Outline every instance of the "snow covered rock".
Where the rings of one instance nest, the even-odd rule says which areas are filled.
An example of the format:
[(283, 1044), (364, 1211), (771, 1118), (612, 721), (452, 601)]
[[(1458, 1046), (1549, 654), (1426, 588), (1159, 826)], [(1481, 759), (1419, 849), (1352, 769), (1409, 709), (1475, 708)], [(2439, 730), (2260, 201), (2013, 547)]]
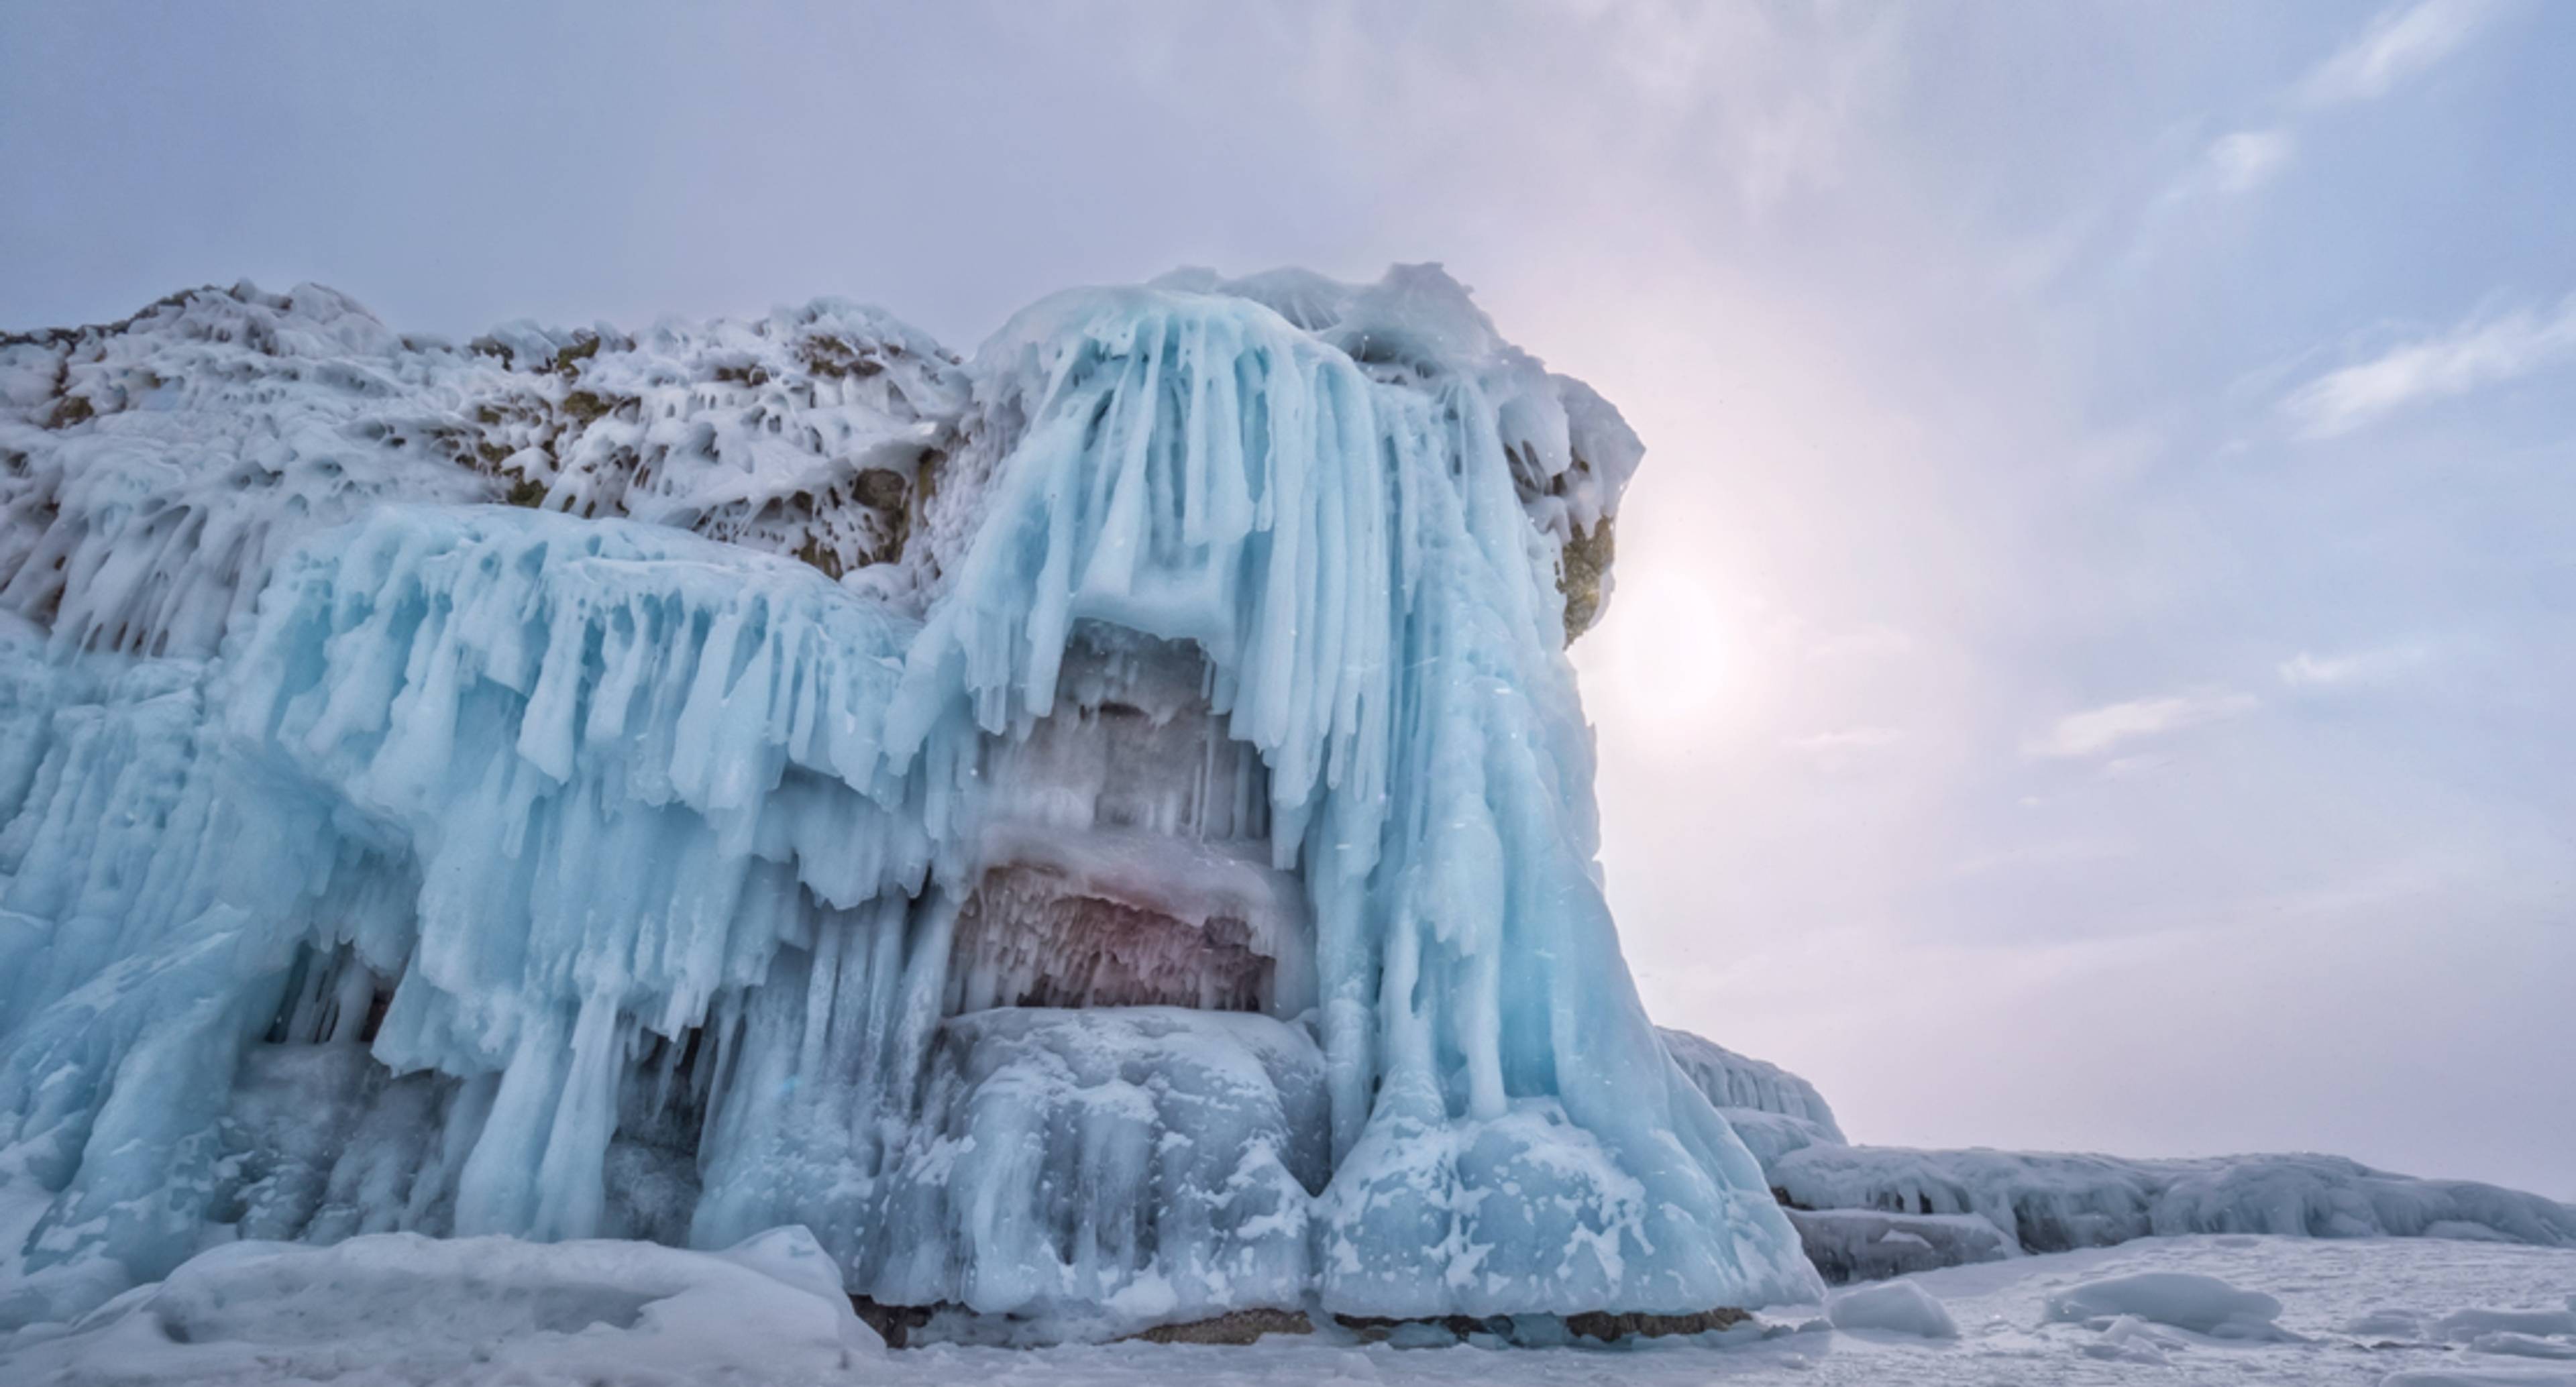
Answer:
[(346, 297), (312, 284), (273, 296), (246, 284), (180, 292), (117, 324), (0, 338), (0, 606), (47, 624), (65, 646), (204, 657), (259, 593), (269, 570), (301, 537), (385, 503), (494, 500), (587, 516), (630, 516), (802, 558), (833, 575), (899, 557), (927, 475), (950, 447), (969, 392), (964, 370), (932, 341), (873, 309), (828, 299), (749, 323), (663, 324), (636, 339), (607, 328), (563, 331), (514, 324), (464, 347), (396, 334)]

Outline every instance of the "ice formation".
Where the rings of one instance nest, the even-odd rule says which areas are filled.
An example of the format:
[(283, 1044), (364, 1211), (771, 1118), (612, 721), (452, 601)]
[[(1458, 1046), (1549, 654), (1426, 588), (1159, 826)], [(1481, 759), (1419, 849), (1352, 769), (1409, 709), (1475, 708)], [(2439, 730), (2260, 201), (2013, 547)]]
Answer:
[(1816, 1144), (1842, 1145), (1847, 1140), (1821, 1093), (1808, 1081), (1776, 1065), (1730, 1051), (1690, 1032), (1666, 1028), (1660, 1031), (1667, 1050), (1686, 1075), (1727, 1118), (1732, 1128), (1766, 1169), (1788, 1152)]
[(1735, 1054), (1687, 1032), (1664, 1030), (1666, 1047), (1758, 1157), (1776, 1197), (1787, 1207), (1811, 1261), (1831, 1281), (1869, 1280), (2018, 1255), (2107, 1246), (2149, 1236), (2245, 1233), (2324, 1238), (2431, 1237), (2576, 1247), (2576, 1208), (2533, 1194), (2470, 1181), (2427, 1179), (2380, 1171), (2344, 1158), (2306, 1154), (2154, 1159), (1976, 1149), (1944, 1151), (1848, 1144), (1816, 1088), (1775, 1065)]
[(1301, 1302), (1372, 1317), (1697, 1311), (1812, 1295), (1815, 1279), (1755, 1160), (1648, 1024), (1620, 957), (1594, 863), (1591, 747), (1562, 645), (1605, 595), (1610, 518), (1640, 447), (1606, 403), (1518, 350), (1434, 267), (1356, 288), (1294, 273), (1065, 294), (1026, 310), (966, 364), (874, 311), (828, 302), (751, 324), (497, 333), (462, 348), (396, 336), (329, 290), (193, 292), (114, 326), (0, 340), (0, 602), (16, 619), (0, 667), (0, 1326), (72, 1315), (229, 1238), (330, 1242), (364, 1234), (615, 1236), (714, 1247), (802, 1223), (862, 1296), (1070, 1335)]

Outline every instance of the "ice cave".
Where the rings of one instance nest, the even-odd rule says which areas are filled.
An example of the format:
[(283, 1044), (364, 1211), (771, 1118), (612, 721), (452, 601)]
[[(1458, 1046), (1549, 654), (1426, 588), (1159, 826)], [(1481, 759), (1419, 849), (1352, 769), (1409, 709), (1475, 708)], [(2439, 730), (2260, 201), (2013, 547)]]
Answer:
[(397, 334), (330, 289), (201, 288), (109, 325), (0, 338), (0, 1328), (73, 1318), (224, 1244), (406, 1233), (733, 1247), (799, 1224), (883, 1323), (985, 1343), (1097, 1338), (1263, 1310), (1396, 1322), (1693, 1326), (1851, 1278), (2167, 1231), (2405, 1232), (2576, 1243), (2576, 1210), (2486, 1187), (2407, 1181), (2343, 1163), (2192, 1168), (1853, 1147), (1803, 1080), (1649, 1023), (1619, 951), (1596, 860), (1591, 740), (1564, 648), (1607, 600), (1614, 512), (1643, 448), (1609, 403), (1511, 344), (1436, 266), (1355, 287), (1292, 271), (1228, 281), (1203, 270), (1042, 300), (965, 359), (875, 310), (829, 299), (753, 321), (560, 330), (516, 323), (463, 344)]

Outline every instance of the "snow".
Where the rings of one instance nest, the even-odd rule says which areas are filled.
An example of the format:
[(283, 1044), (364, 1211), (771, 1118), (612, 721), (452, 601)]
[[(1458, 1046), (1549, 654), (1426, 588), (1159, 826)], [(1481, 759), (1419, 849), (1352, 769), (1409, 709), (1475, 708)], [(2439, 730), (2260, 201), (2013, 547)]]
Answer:
[(2510, 1333), (2531, 1336), (2560, 1336), (2576, 1338), (2576, 1299), (2571, 1299), (2565, 1309), (2511, 1310), (2472, 1308), (2451, 1312), (2434, 1323), (2431, 1332), (2438, 1337), (2449, 1340), (2472, 1339), (2489, 1334)]
[(1379, 1316), (1702, 1311), (1814, 1294), (1817, 1282), (1752, 1156), (1657, 1038), (1620, 958), (1596, 867), (1591, 742), (1565, 656), (1573, 549), (1606, 524), (1639, 450), (1614, 410), (1509, 344), (1436, 267), (1407, 267), (1366, 288), (1306, 278), (1064, 294), (1026, 310), (966, 364), (873, 311), (827, 301), (753, 324), (500, 331), (463, 349), (399, 336), (326, 289), (194, 291), (117, 325), (2, 342), (0, 604), (18, 616), (0, 674), (0, 1326), (67, 1318), (229, 1239), (330, 1241), (399, 1232), (725, 1243), (794, 1223), (872, 1294), (1095, 1336), (1226, 1308), (1292, 1305)]
[(1895, 1280), (1838, 1292), (1827, 1304), (1827, 1319), (1834, 1328), (1846, 1332), (1874, 1330), (1929, 1339), (1953, 1339), (1959, 1337), (1958, 1327), (1942, 1304), (1913, 1280)]
[[(395, 1235), (345, 1243), (357, 1253), (253, 1247), (247, 1268), (228, 1272), (223, 1249), (170, 1283), (197, 1288), (165, 1300), (158, 1289), (137, 1293), (75, 1332), (54, 1325), (0, 1341), (0, 1381), (40, 1383), (335, 1380), (355, 1384), (506, 1380), (531, 1384), (779, 1381), (1067, 1387), (1158, 1387), (1162, 1384), (1377, 1381), (1515, 1387), (1614, 1381), (1640, 1387), (1726, 1382), (1834, 1387), (2105, 1387), (2133, 1383), (2263, 1383), (2283, 1387), (2417, 1387), (2421, 1384), (2569, 1384), (2576, 1366), (2419, 1335), (2357, 1331), (2365, 1317), (2398, 1314), (2426, 1326), (2462, 1311), (2558, 1314), (2576, 1294), (2576, 1251), (2438, 1240), (2181, 1236), (1943, 1271), (1907, 1280), (1946, 1311), (1960, 1332), (1950, 1339), (1836, 1324), (1828, 1306), (1781, 1306), (1729, 1331), (1601, 1348), (1396, 1347), (1361, 1343), (1328, 1327), (1238, 1347), (1125, 1343), (1029, 1349), (943, 1345), (879, 1354), (864, 1340), (849, 1350), (826, 1304), (710, 1254), (581, 1243), (542, 1247), (495, 1238), (438, 1245)], [(2105, 1329), (2049, 1317), (2048, 1301), (2083, 1286), (2152, 1272), (2202, 1277), (2278, 1300), (2281, 1338), (2223, 1340), (2126, 1316)], [(158, 1332), (160, 1305), (201, 1307), (210, 1288), (230, 1301), (210, 1322), (227, 1336), (176, 1344)], [(298, 1275), (337, 1294), (292, 1289)], [(630, 1322), (628, 1305), (661, 1296)]]
[(2380, 1381), (2379, 1387), (2576, 1387), (2576, 1373), (2504, 1369), (2469, 1368), (2451, 1369), (2408, 1370), (2390, 1374)]

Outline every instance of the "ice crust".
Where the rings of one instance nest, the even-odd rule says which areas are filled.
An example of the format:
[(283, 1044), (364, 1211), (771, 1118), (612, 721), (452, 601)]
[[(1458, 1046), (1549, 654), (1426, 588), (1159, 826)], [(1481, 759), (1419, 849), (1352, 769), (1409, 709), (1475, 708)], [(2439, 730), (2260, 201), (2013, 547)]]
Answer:
[[(1638, 450), (1613, 410), (1501, 341), (1453, 281), (1424, 266), (1360, 290), (1299, 277), (1073, 293), (1032, 307), (962, 367), (868, 311), (840, 307), (636, 338), (509, 329), (462, 351), (398, 338), (328, 291), (196, 293), (116, 327), (11, 340), (6, 601), (32, 621), (0, 654), (0, 1322), (63, 1318), (230, 1237), (326, 1241), (372, 1233), (653, 1238), (716, 1247), (777, 1224), (809, 1225), (859, 1293), (1086, 1335), (1243, 1306), (1300, 1304), (1371, 1316), (1698, 1310), (1812, 1296), (1816, 1283), (1753, 1158), (1656, 1037), (1624, 969), (1595, 868), (1591, 746), (1563, 649), (1565, 544), (1607, 519)], [(860, 523), (806, 482), (931, 464), (938, 494), (904, 498), (902, 552), (846, 574), (829, 526), (711, 521), (793, 482), (811, 512)], [(453, 506), (513, 478), (545, 482), (540, 507)]]

